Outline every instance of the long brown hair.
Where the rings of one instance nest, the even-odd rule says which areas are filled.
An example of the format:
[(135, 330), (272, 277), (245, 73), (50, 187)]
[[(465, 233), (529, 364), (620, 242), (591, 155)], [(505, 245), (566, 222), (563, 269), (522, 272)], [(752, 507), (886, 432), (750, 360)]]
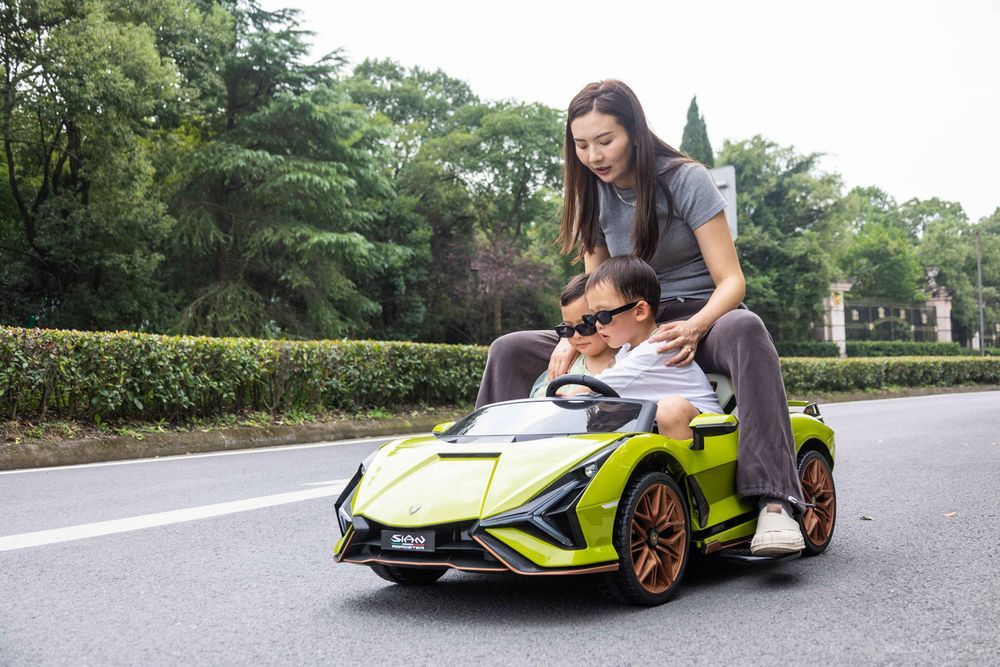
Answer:
[[(563, 252), (568, 253), (579, 244), (581, 254), (594, 252), (597, 242), (599, 205), (597, 176), (580, 161), (576, 155), (571, 123), (576, 119), (593, 111), (613, 116), (624, 129), (634, 145), (633, 156), (636, 183), (635, 218), (632, 237), (634, 254), (647, 262), (654, 255), (659, 239), (659, 230), (656, 209), (656, 159), (662, 156), (690, 160), (686, 156), (657, 137), (648, 127), (643, 109), (633, 91), (621, 81), (607, 80), (588, 84), (573, 98), (569, 106), (566, 124), (564, 154), (564, 200), (559, 239)], [(663, 188), (667, 202), (667, 227), (673, 219), (673, 199), (668, 188)]]

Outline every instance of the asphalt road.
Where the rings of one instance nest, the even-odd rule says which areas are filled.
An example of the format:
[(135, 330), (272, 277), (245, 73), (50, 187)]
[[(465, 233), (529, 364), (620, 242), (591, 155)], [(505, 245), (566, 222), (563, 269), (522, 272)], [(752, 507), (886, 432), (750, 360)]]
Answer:
[(0, 474), (0, 664), (317, 664), (350, 659), (382, 664), (555, 663), (632, 664), (667, 663), (999, 664), (1000, 655), (1000, 391), (824, 405), (827, 422), (837, 431), (839, 519), (831, 548), (822, 556), (763, 567), (710, 563), (690, 571), (678, 599), (656, 609), (628, 608), (601, 597), (584, 578), (551, 579), (451, 573), (432, 588), (397, 588), (360, 566), (332, 564), (331, 549), (336, 537), (331, 508), (336, 492), (378, 440)]

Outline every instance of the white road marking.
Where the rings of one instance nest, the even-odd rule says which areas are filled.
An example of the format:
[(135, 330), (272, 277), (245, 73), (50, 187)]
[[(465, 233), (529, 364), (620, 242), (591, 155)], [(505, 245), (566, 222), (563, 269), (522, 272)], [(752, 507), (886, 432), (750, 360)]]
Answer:
[(383, 441), (387, 442), (394, 439), (404, 437), (414, 437), (428, 434), (404, 434), (398, 435), (363, 438), (297, 445), (278, 446), (214, 452), (157, 457), (93, 463), (0, 471), (0, 475), (19, 474), (69, 470), (74, 469), (171, 461), (182, 459), (189, 459), (250, 454), (273, 453), (292, 450), (339, 446)]
[(177, 510), (156, 513), (48, 530), (38, 531), (0, 537), (0, 552), (120, 533), (202, 519), (314, 499), (339, 495), (348, 479), (331, 480), (330, 485), (317, 488), (245, 499)]

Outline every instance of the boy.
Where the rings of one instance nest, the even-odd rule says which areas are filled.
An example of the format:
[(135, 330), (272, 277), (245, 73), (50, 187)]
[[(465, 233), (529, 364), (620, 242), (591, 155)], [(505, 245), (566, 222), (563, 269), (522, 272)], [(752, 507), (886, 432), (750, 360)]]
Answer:
[[(617, 350), (609, 347), (602, 337), (598, 335), (595, 324), (584, 322), (583, 318), (590, 312), (585, 296), (588, 274), (581, 274), (570, 280), (560, 295), (560, 303), (563, 322), (555, 327), (556, 334), (563, 338), (567, 338), (578, 355), (569, 371), (570, 374), (596, 375), (606, 369), (612, 364)], [(530, 397), (544, 397), (549, 381), (547, 375), (547, 371), (543, 371), (532, 387)]]
[[(642, 260), (631, 256), (617, 256), (604, 261), (587, 280), (586, 299), (592, 314), (583, 315), (583, 322), (595, 325), (598, 334), (611, 348), (620, 348), (615, 358), (614, 365), (595, 376), (615, 389), (622, 397), (650, 399), (658, 402), (657, 425), (661, 435), (682, 441), (693, 436), (688, 422), (702, 412), (723, 412), (705, 374), (695, 362), (685, 366), (665, 366), (665, 361), (676, 352), (656, 353), (659, 344), (647, 341), (656, 328), (655, 315), (659, 303), (660, 287), (655, 271)], [(583, 393), (586, 389), (572, 389), (567, 394)]]

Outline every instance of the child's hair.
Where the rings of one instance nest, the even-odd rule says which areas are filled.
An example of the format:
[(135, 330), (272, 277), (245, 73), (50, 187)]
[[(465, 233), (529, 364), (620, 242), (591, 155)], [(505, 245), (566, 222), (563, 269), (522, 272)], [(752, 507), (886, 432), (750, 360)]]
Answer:
[(584, 273), (576, 276), (567, 283), (560, 295), (560, 305), (564, 307), (584, 297), (589, 274)]
[(655, 313), (659, 306), (660, 292), (660, 285), (655, 271), (644, 261), (634, 256), (627, 255), (608, 258), (591, 274), (587, 282), (587, 289), (592, 288), (604, 283), (609, 283), (627, 300), (642, 300), (647, 302)]

